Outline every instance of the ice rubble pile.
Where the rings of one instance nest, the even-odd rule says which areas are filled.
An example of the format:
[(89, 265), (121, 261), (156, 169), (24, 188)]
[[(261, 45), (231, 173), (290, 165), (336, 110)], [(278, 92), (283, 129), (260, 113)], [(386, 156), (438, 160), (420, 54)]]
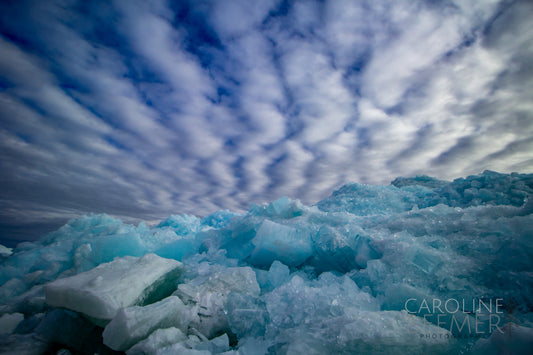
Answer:
[[(533, 186), (533, 175), (487, 173), (447, 182), (424, 176), (395, 179), (390, 186), (345, 185), (315, 206), (308, 207), (286, 197), (265, 205), (252, 205), (245, 215), (222, 210), (202, 219), (190, 215), (171, 216), (155, 227), (127, 225), (110, 216), (98, 215), (79, 217), (35, 243), (21, 243), (12, 251), (2, 249), (0, 275), (0, 352), (35, 354), (55, 352), (151, 354), (215, 354), (442, 353), (486, 353), (510, 350), (527, 353), (533, 344)], [(454, 312), (438, 307), (450, 299), (464, 302), (461, 310)], [(476, 300), (503, 308), (486, 312), (474, 306)], [(498, 328), (490, 325), (496, 315)], [(482, 322), (475, 330), (471, 324)]]

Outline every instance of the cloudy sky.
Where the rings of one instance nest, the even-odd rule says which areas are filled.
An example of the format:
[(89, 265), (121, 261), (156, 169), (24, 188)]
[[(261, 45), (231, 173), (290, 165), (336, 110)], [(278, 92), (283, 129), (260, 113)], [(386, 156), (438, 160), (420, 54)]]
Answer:
[(270, 201), (284, 195), (313, 204), (347, 181), (387, 185), (394, 177), (426, 174), (449, 180), (490, 169), (502, 172), (533, 172), (533, 5), (532, 1), (465, 0), (375, 0), (283, 1), (275, 0), (163, 1), (12, 0), (0, 2), (0, 235), (5, 244), (30, 238), (84, 212), (108, 213), (132, 221), (141, 220), (154, 221), (179, 212), (205, 215), (220, 209), (243, 211), (252, 203)]

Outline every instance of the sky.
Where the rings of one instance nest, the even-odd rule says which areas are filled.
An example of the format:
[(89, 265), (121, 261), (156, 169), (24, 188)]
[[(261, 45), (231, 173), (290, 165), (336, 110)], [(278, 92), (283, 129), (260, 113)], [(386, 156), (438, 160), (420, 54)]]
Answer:
[(69, 219), (87, 213), (107, 213), (133, 223), (140, 221), (156, 222), (172, 214), (188, 213), (203, 216), (221, 209), (244, 212), (251, 203), (263, 203), (287, 196), (312, 205), (345, 183), (389, 184), (395, 177), (423, 174), (447, 180), (491, 170), (502, 172), (533, 172), (533, 2), (499, 0), (364, 0), (294, 1), (272, 0), (167, 1), (107, 0), (5, 0), (0, 2), (0, 241), (7, 245), (34, 238), (65, 223)]

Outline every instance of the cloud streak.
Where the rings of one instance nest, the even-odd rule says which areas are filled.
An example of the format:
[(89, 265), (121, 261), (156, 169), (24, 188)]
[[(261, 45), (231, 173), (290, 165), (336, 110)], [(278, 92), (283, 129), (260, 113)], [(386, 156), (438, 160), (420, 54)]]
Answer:
[[(35, 234), (85, 212), (105, 212), (132, 221), (161, 219), (172, 213), (207, 214), (219, 209), (245, 210), (250, 202), (268, 201), (286, 195), (311, 204), (328, 195), (335, 187), (347, 182), (385, 183), (400, 175), (426, 174), (449, 179), (486, 170), (533, 172), (533, 120), (533, 33), (529, 25), (533, 7), (528, 1), (427, 2), (397, 1), (199, 1), (23, 1), (0, 4), (0, 232), (4, 241), (35, 238)], [(23, 233), (24, 226), (35, 226), (35, 233)]]

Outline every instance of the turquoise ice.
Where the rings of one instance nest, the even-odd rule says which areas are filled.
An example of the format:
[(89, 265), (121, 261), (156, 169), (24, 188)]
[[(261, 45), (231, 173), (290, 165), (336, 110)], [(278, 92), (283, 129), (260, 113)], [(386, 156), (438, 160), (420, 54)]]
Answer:
[[(13, 251), (1, 248), (0, 267), (0, 351), (40, 351), (59, 344), (72, 351), (101, 351), (108, 346), (131, 353), (213, 353), (236, 354), (363, 353), (484, 353), (497, 346), (527, 352), (533, 345), (533, 203), (533, 175), (487, 172), (449, 182), (423, 176), (396, 179), (388, 186), (346, 184), (312, 207), (284, 197), (269, 204), (253, 205), (244, 215), (223, 210), (202, 218), (189, 215), (173, 215), (155, 226), (131, 225), (107, 215), (83, 215), (36, 242), (21, 243)], [(148, 293), (163, 284), (166, 290), (147, 298)], [(61, 324), (69, 324), (69, 332), (59, 334)], [(462, 305), (453, 313), (443, 305)], [(481, 301), (492, 309), (475, 307)]]

